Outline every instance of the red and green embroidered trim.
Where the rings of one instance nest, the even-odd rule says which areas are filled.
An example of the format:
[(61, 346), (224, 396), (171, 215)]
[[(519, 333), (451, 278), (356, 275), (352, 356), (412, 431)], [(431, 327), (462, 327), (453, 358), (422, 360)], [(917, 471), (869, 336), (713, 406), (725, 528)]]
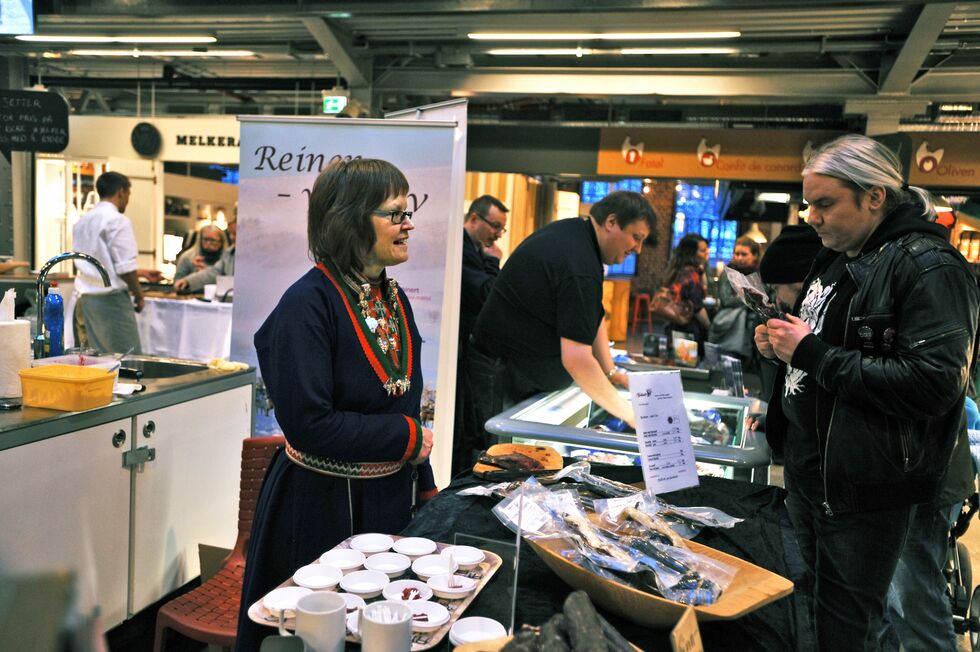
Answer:
[(424, 442), (421, 433), (421, 426), (416, 420), (404, 415), (403, 415), (408, 423), (409, 433), (408, 445), (405, 454), (401, 461), (407, 461), (417, 458), (421, 451)]
[(405, 463), (404, 461), (389, 462), (347, 462), (335, 460), (298, 451), (287, 443), (285, 449), (290, 460), (299, 466), (323, 475), (354, 479), (365, 479), (385, 477), (395, 474), (402, 469)]
[(369, 363), (389, 395), (403, 395), (410, 389), (413, 361), (411, 332), (407, 325), (406, 314), (399, 295), (394, 295), (398, 305), (398, 314), (396, 318), (400, 342), (402, 346), (399, 352), (400, 364), (405, 373), (399, 373), (393, 369), (392, 363), (378, 345), (362, 316), (353, 310), (351, 303), (357, 299), (351, 295), (345, 284), (338, 281), (334, 273), (324, 262), (315, 265), (337, 289), (342, 298), (349, 317), (353, 325), (363, 352)]

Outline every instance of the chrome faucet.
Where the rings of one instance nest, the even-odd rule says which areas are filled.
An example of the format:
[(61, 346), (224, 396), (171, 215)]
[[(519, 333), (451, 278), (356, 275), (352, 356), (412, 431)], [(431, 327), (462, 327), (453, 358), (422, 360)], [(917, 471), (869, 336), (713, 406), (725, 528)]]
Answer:
[(75, 258), (84, 260), (94, 265), (98, 270), (106, 287), (111, 286), (111, 281), (102, 263), (92, 256), (84, 253), (76, 252), (66, 252), (57, 255), (48, 260), (39, 271), (37, 277), (37, 333), (33, 343), (33, 354), (35, 359), (45, 358), (44, 346), (45, 342), (44, 333), (44, 305), (46, 277), (51, 268), (64, 261)]

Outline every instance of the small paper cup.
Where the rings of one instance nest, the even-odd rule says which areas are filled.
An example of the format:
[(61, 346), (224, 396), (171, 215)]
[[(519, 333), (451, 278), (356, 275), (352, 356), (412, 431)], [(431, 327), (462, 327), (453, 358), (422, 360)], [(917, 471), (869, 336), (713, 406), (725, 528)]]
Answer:
[(314, 563), (300, 568), (293, 574), (293, 580), (298, 586), (308, 588), (315, 591), (333, 590), (340, 581), (343, 576), (343, 571), (333, 566)]
[[(426, 601), (412, 601), (407, 603), (413, 614), (412, 625), (413, 630), (424, 632), (433, 631), (441, 627), (449, 620), (450, 616), (448, 609), (444, 606), (436, 602)], [(417, 618), (421, 613), (425, 618)]]
[(419, 557), (435, 553), (437, 547), (435, 542), (430, 539), (421, 537), (407, 537), (400, 539), (394, 541), (393, 548), (394, 551), (407, 556), (413, 560)]
[(458, 565), (454, 560), (450, 564), (450, 559), (441, 555), (426, 555), (415, 560), (412, 564), (412, 571), (421, 579), (426, 580), (435, 575), (453, 573), (458, 569)]
[(335, 548), (322, 554), (319, 559), (319, 563), (323, 565), (332, 566), (339, 569), (346, 574), (361, 568), (365, 560), (365, 554), (359, 551), (346, 548)]
[(378, 571), (362, 570), (345, 575), (340, 581), (340, 585), (343, 590), (361, 597), (365, 599), (376, 597), (381, 594), (383, 589), (391, 582), (386, 574)]
[[(427, 584), (436, 596), (452, 600), (461, 599), (473, 591), (476, 587), (477, 582), (473, 579), (462, 575), (452, 575), (445, 574), (432, 576), (427, 580)], [(452, 587), (449, 586), (451, 576), (456, 586)]]
[(454, 560), (457, 564), (459, 570), (472, 570), (485, 560), (485, 553), (480, 549), (470, 546), (450, 546), (443, 549), (440, 554), (447, 557), (451, 555)]
[(364, 565), (365, 569), (383, 572), (390, 578), (395, 578), (400, 576), (408, 570), (412, 562), (408, 557), (402, 554), (391, 552), (385, 552), (372, 555), (366, 559)]
[(350, 547), (355, 550), (361, 551), (367, 555), (376, 553), (385, 552), (391, 549), (394, 542), (390, 536), (377, 533), (369, 533), (355, 536), (350, 542)]
[(303, 587), (282, 587), (273, 590), (264, 596), (262, 600), (263, 605), (273, 616), (277, 616), (283, 611), (290, 615), (295, 612), (296, 607), (296, 603), (300, 597), (313, 593), (311, 589)]
[(504, 637), (507, 633), (503, 625), (493, 619), (482, 617), (468, 617), (457, 620), (450, 631), (451, 642), (456, 646)]
[[(406, 602), (417, 602), (429, 600), (433, 594), (433, 590), (425, 583), (414, 580), (399, 580), (389, 584), (383, 591), (383, 596), (388, 600)], [(406, 594), (414, 595), (414, 597), (406, 598)], [(414, 589), (414, 594), (408, 593)]]

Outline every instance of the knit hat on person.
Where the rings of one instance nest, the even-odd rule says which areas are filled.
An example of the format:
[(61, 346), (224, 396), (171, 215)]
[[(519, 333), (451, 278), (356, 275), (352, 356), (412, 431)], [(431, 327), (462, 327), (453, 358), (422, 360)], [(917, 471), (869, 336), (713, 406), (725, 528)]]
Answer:
[(768, 247), (759, 265), (759, 271), (763, 282), (769, 284), (782, 284), (802, 282), (811, 268), (812, 262), (822, 247), (820, 238), (812, 227), (806, 224), (785, 226), (779, 235)]

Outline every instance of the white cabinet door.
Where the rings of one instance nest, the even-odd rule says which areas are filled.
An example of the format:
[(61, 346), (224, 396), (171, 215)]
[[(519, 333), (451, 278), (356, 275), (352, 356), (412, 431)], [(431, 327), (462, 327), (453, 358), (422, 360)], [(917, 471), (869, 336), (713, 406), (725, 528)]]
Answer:
[[(131, 418), (0, 451), (0, 476), (4, 482), (0, 494), (0, 575), (25, 574), (42, 571), (68, 569), (75, 573), (79, 610), (88, 615), (98, 605), (106, 629), (126, 619), (128, 579), (130, 472), (122, 467), (122, 453), (130, 447)], [(121, 432), (125, 439), (118, 448), (113, 445), (113, 437)]]
[(137, 416), (136, 447), (150, 446), (155, 449), (155, 458), (135, 474), (133, 612), (137, 612), (199, 574), (198, 543), (232, 548), (236, 537), (242, 439), (249, 437), (251, 424), (252, 386), (245, 386)]

